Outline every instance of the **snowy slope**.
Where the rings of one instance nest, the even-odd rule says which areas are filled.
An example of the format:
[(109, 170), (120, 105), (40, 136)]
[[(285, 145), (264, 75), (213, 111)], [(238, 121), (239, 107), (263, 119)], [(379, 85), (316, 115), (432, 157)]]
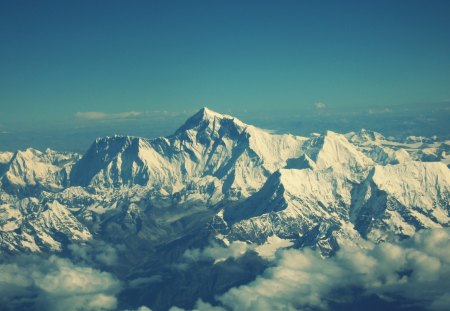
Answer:
[(78, 221), (72, 213), (67, 208), (56, 201), (47, 203), (40, 202), (35, 198), (27, 198), (8, 204), (4, 204), (0, 205), (0, 242), (3, 249), (9, 251), (31, 251), (62, 250), (64, 245), (69, 241), (86, 240), (91, 239), (92, 235), (86, 227)]
[(339, 244), (344, 240), (348, 243), (360, 243), (360, 236), (349, 223), (350, 219), (349, 214), (352, 198), (353, 183), (344, 176), (335, 173), (330, 170), (292, 169), (283, 169), (272, 175), (260, 191), (238, 206), (226, 208), (222, 218), (228, 229), (220, 232), (226, 235), (229, 240), (243, 240), (255, 243), (262, 243), (272, 236), (276, 236), (283, 239), (291, 239), (304, 246), (317, 246), (325, 253), (330, 253), (338, 248)]
[(385, 165), (402, 163), (410, 160), (429, 162), (442, 162), (447, 165), (450, 163), (448, 155), (450, 154), (450, 143), (437, 137), (430, 137), (432, 138), (423, 137), (409, 136), (404, 139), (386, 138), (379, 133), (363, 129), (358, 132), (352, 132), (345, 134), (348, 140), (369, 157), (379, 164)]
[(13, 156), (14, 154), (11, 152), (5, 151), (7, 152), (0, 152), (0, 164), (5, 164), (9, 162)]
[(303, 245), (311, 245), (319, 247), (325, 254), (337, 249), (342, 244), (354, 243), (362, 244), (361, 237), (376, 241), (394, 239), (398, 237), (412, 236), (417, 230), (424, 228), (437, 228), (449, 225), (450, 201), (450, 171), (443, 163), (428, 163), (411, 161), (403, 164), (373, 167), (365, 180), (357, 183), (342, 175), (330, 170), (292, 169), (283, 169), (272, 175), (260, 191), (239, 205), (227, 208), (216, 216), (217, 230), (229, 240), (243, 240), (261, 244), (269, 237), (274, 235), (284, 239), (292, 239)]
[(344, 176), (351, 180), (357, 181), (365, 177), (368, 171), (375, 163), (360, 151), (346, 139), (344, 135), (338, 134), (331, 131), (328, 131), (321, 135), (316, 135), (307, 140), (302, 146), (302, 154), (299, 158), (289, 160), (287, 168), (309, 168), (319, 170), (323, 170), (327, 169)]
[(391, 233), (402, 237), (411, 236), (418, 230), (424, 228), (435, 228), (449, 225), (450, 201), (450, 171), (443, 163), (408, 162), (403, 164), (382, 166), (376, 166), (356, 194), (357, 198), (352, 208), (352, 218), (358, 230), (363, 236), (376, 240), (383, 240), (388, 238)]

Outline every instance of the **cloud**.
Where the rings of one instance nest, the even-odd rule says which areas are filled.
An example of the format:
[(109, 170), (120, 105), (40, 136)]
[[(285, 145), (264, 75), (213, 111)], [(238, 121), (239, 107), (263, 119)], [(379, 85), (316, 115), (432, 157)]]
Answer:
[(324, 110), (326, 108), (326, 104), (322, 102), (316, 102), (315, 104), (314, 102), (314, 107), (319, 110)]
[(143, 112), (131, 111), (127, 112), (113, 113), (99, 112), (93, 111), (90, 111), (86, 112), (78, 112), (74, 115), (79, 119), (92, 120), (111, 120), (126, 119), (135, 118), (140, 116), (144, 113)]
[(235, 259), (242, 256), (249, 250), (253, 249), (250, 245), (244, 242), (238, 241), (233, 241), (228, 246), (220, 245), (215, 242), (211, 242), (209, 246), (208, 246), (203, 249), (189, 249), (183, 254), (183, 258), (189, 261), (209, 260), (213, 260), (215, 263), (222, 262), (229, 258), (233, 258)]
[[(222, 307), (218, 306), (214, 306), (210, 304), (205, 302), (201, 299), (199, 299), (196, 303), (192, 311), (228, 311), (228, 310)], [(169, 309), (169, 311), (186, 311), (185, 309), (174, 306)]]
[[(228, 310), (281, 310), (326, 309), (335, 304), (350, 304), (357, 299), (374, 295), (387, 301), (394, 302), (400, 305), (407, 300), (408, 305), (431, 310), (448, 310), (450, 303), (450, 295), (447, 290), (450, 286), (450, 229), (436, 229), (434, 230), (424, 230), (418, 233), (411, 239), (396, 243), (384, 243), (373, 245), (368, 249), (344, 247), (334, 257), (325, 259), (318, 253), (310, 249), (297, 250), (293, 249), (280, 251), (271, 267), (249, 284), (233, 288), (218, 298), (222, 305)], [(195, 309), (200, 310), (211, 310), (218, 308), (199, 300)], [(355, 291), (359, 293), (356, 298)]]
[(124, 310), (127, 311), (152, 311), (151, 309), (145, 306), (140, 306), (140, 307), (134, 310)]
[(11, 262), (0, 264), (0, 290), (2, 294), (0, 298), (0, 309), (19, 309), (29, 305), (30, 309), (43, 310), (111, 310), (117, 308), (117, 300), (115, 296), (121, 288), (120, 282), (110, 274), (85, 266), (79, 266), (66, 259), (55, 256), (45, 258), (34, 255), (13, 256)]
[(230, 258), (236, 259), (246, 254), (248, 251), (252, 251), (258, 254), (261, 258), (268, 259), (274, 259), (276, 253), (278, 249), (286, 248), (292, 245), (293, 243), (287, 240), (283, 240), (275, 235), (268, 237), (264, 243), (260, 245), (250, 244), (240, 241), (225, 241), (225, 244), (221, 245), (215, 241), (211, 241), (208, 246), (202, 249), (189, 249), (183, 253), (183, 259), (194, 262), (204, 260), (212, 260), (216, 263), (222, 262)]
[(92, 240), (90, 241), (85, 241), (82, 243), (74, 243), (69, 245), (68, 248), (71, 253), (71, 258), (74, 260), (80, 261), (88, 265), (97, 265), (99, 264), (108, 266), (112, 266), (116, 265), (119, 259), (119, 251), (123, 250), (125, 249), (124, 245), (118, 244), (113, 246), (110, 244), (100, 240)]
[(115, 113), (111, 113), (95, 111), (79, 112), (75, 112), (75, 117), (82, 120), (100, 121), (104, 121), (106, 120), (111, 121), (126, 120), (140, 118), (152, 118), (171, 117), (186, 116), (191, 114), (193, 112), (187, 111), (178, 112), (174, 112), (163, 110), (156, 110), (152, 111), (131, 111)]
[(389, 108), (385, 107), (381, 107), (379, 108), (374, 108), (368, 109), (367, 113), (371, 115), (378, 114), (388, 114), (393, 112), (393, 110)]
[(128, 285), (132, 288), (136, 288), (148, 286), (150, 284), (163, 282), (162, 276), (160, 275), (152, 275), (154, 276), (146, 277), (140, 277), (129, 281)]

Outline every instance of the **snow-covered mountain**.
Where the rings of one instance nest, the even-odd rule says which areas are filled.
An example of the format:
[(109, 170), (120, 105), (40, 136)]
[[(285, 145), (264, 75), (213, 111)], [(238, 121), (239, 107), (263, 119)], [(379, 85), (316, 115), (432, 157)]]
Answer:
[(150, 140), (142, 138), (117, 136), (97, 139), (80, 161), (75, 164), (70, 176), (71, 185), (102, 187), (114, 187), (138, 185), (162, 189), (172, 194), (180, 191), (190, 183), (200, 178), (211, 177), (211, 180), (220, 180), (223, 188), (219, 190), (226, 194), (233, 194), (238, 197), (247, 196), (259, 188), (271, 173), (285, 165), (287, 160), (299, 154), (301, 145), (306, 139), (289, 135), (272, 135), (260, 129), (245, 124), (239, 120), (227, 115), (222, 115), (204, 108), (193, 116), (170, 137)]
[(48, 149), (44, 152), (30, 148), (23, 151), (17, 151), (13, 154), (9, 153), (2, 153), (2, 159), (1, 168), (2, 176), (1, 180), (3, 187), (7, 189), (11, 192), (22, 193), (26, 193), (32, 191), (39, 191), (43, 190), (56, 191), (61, 190), (68, 185), (68, 174), (72, 165), (78, 159), (78, 155), (71, 153), (61, 153)]
[(61, 251), (64, 245), (72, 241), (92, 239), (92, 235), (86, 227), (77, 220), (67, 207), (62, 205), (57, 201), (49, 202), (44, 204), (35, 198), (25, 198), (12, 205), (8, 204), (0, 204), (0, 238), (3, 251), (12, 252), (27, 250), (35, 252), (46, 251)]
[(351, 212), (355, 227), (363, 237), (373, 240), (387, 240), (392, 234), (404, 237), (411, 237), (417, 230), (425, 228), (438, 228), (449, 225), (450, 220), (449, 215), (450, 205), (449, 201), (450, 195), (450, 177), (449, 170), (443, 163), (431, 162), (418, 162), (413, 161), (396, 165), (378, 166), (374, 167), (368, 177), (355, 192), (355, 200)]
[(84, 155), (29, 149), (22, 151), (0, 153), (0, 225), (1, 249), (5, 251), (30, 251), (63, 250), (73, 241), (94, 240), (124, 242), (134, 252), (160, 247), (199, 232), (208, 239), (213, 238), (220, 242), (239, 241), (261, 245), (273, 239), (289, 240), (289, 245), (318, 247), (324, 254), (331, 254), (344, 244), (364, 245), (365, 240), (380, 241), (411, 236), (419, 229), (449, 226), (450, 172), (448, 164), (449, 143), (435, 138), (397, 141), (367, 130), (342, 134), (330, 132), (303, 137), (286, 134), (280, 135), (246, 124), (236, 118), (203, 108), (186, 121), (173, 135), (155, 139), (125, 136), (98, 138)]

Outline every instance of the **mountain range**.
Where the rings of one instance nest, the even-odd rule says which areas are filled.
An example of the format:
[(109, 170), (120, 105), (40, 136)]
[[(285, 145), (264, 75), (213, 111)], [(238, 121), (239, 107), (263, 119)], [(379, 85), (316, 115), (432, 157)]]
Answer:
[[(0, 252), (6, 254), (29, 253), (48, 253), (67, 254), (76, 245), (103, 243), (117, 244), (122, 265), (134, 267), (132, 271), (115, 267), (125, 280), (136, 276), (138, 269), (150, 271), (167, 263), (179, 261), (189, 249), (205, 247), (213, 243), (226, 247), (238, 243), (249, 245), (264, 259), (269, 248), (293, 247), (299, 249), (311, 247), (327, 257), (350, 245), (362, 248), (369, 243), (401, 240), (412, 236), (421, 229), (449, 227), (450, 217), (450, 142), (438, 138), (412, 137), (400, 140), (367, 130), (342, 134), (329, 131), (304, 137), (287, 134), (278, 134), (246, 124), (234, 117), (202, 108), (170, 136), (153, 139), (117, 135), (96, 139), (84, 155), (50, 150), (40, 151), (33, 149), (0, 152)], [(163, 302), (153, 304), (163, 309)], [(158, 301), (158, 297), (150, 297), (151, 302)]]

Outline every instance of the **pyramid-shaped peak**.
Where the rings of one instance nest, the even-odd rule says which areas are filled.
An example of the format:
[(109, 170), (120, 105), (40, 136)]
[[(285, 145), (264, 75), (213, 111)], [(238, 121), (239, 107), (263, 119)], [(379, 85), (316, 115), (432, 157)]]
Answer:
[(327, 130), (324, 134), (324, 136), (330, 137), (334, 137), (341, 136), (343, 135), (330, 130)]
[(212, 110), (207, 107), (203, 107), (192, 117), (196, 117), (195, 116), (202, 118), (203, 120), (208, 119), (206, 120), (221, 119), (230, 119), (237, 120), (240, 122), (238, 119), (233, 116), (225, 114), (222, 114)]
[(191, 129), (200, 127), (206, 124), (212, 124), (215, 122), (219, 122), (219, 123), (223, 120), (229, 120), (239, 127), (244, 127), (246, 126), (243, 122), (236, 118), (232, 116), (226, 114), (222, 114), (214, 111), (206, 107), (203, 107), (196, 113), (192, 116), (176, 131), (177, 133)]
[(212, 110), (205, 106), (203, 107), (199, 110), (199, 113), (203, 113), (204, 115), (211, 114), (218, 114), (218, 113)]
[[(345, 168), (344, 171), (352, 173), (356, 169), (359, 171), (363, 171), (374, 164), (372, 160), (366, 156), (360, 151), (343, 135), (330, 131), (328, 131), (322, 135), (310, 139), (301, 147), (309, 158), (299, 159), (297, 165), (303, 165), (314, 162), (315, 166), (310, 164), (309, 167), (315, 167), (318, 169), (323, 169), (331, 167), (336, 168)], [(310, 159), (313, 161), (304, 161)]]

